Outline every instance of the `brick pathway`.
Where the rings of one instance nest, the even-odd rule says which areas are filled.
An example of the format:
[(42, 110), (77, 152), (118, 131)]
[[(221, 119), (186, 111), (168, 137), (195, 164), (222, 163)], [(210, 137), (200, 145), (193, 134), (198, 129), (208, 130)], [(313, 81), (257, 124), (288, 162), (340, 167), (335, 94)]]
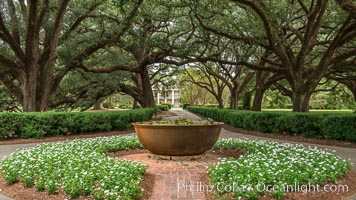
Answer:
[(209, 154), (204, 158), (193, 161), (159, 160), (154, 158), (150, 158), (150, 154), (146, 153), (141, 154), (135, 154), (122, 157), (121, 158), (140, 162), (149, 166), (146, 172), (154, 177), (154, 182), (152, 194), (150, 199), (155, 200), (199, 200), (208, 199), (207, 195), (209, 195), (209, 185), (203, 177), (206, 175), (206, 166), (213, 164), (218, 160), (217, 156)]

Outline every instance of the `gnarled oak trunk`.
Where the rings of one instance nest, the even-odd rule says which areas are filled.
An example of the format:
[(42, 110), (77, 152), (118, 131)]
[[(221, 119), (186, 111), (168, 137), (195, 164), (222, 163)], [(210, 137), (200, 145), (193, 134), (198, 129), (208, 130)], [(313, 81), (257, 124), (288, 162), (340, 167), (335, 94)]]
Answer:
[(143, 105), (141, 106), (146, 107), (154, 107), (156, 106), (153, 94), (152, 88), (151, 86), (149, 73), (147, 68), (145, 66), (140, 73), (140, 76), (142, 85), (142, 89), (143, 97), (142, 95)]
[(255, 91), (253, 102), (252, 110), (255, 111), (261, 111), (262, 107), (262, 103), (264, 94), (266, 90), (266, 89), (258, 87), (257, 87)]

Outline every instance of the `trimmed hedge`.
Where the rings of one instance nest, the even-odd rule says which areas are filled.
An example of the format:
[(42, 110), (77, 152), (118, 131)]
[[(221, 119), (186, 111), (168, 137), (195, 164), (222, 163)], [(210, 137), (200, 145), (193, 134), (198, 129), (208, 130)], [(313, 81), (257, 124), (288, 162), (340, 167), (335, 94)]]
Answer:
[(190, 104), (183, 104), (182, 107), (184, 110), (187, 109), (188, 106), (190, 106)]
[(217, 108), (220, 106), (217, 104), (207, 104), (205, 105), (204, 106), (204, 107)]
[(282, 112), (265, 112), (241, 111), (228, 109), (208, 108), (204, 107), (188, 106), (188, 110), (205, 116), (213, 119), (217, 121), (221, 121), (232, 126), (248, 130), (254, 130), (266, 133), (284, 133), (300, 135), (304, 137), (321, 138), (326, 138), (340, 140), (345, 140), (353, 142), (356, 142), (356, 114), (344, 114), (322, 113), (304, 113)]
[(90, 132), (95, 132), (119, 130), (125, 129), (131, 127), (131, 122), (150, 120), (155, 110), (154, 108), (146, 108), (142, 109), (139, 109), (123, 111), (103, 112), (57, 112), (35, 113), (0, 113), (0, 138), (12, 137), (27, 138), (39, 138), (47, 136), (54, 136), (70, 134), (76, 134)]
[(168, 105), (158, 104), (156, 105), (157, 109), (158, 109), (162, 111), (168, 111), (169, 109)]
[(173, 104), (169, 103), (163, 103), (160, 105), (167, 105), (170, 110), (173, 106)]

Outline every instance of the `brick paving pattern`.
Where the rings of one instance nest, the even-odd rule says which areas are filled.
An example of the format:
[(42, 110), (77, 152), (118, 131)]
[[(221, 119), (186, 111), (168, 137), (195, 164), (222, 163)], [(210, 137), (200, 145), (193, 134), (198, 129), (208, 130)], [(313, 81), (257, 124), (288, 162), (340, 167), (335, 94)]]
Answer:
[(154, 184), (151, 199), (154, 200), (200, 200), (207, 199), (208, 191), (209, 193), (208, 183), (203, 180), (204, 175), (206, 175), (206, 167), (214, 163), (218, 160), (218, 157), (213, 155), (208, 154), (205, 158), (194, 160), (164, 160), (153, 158), (149, 153), (143, 153), (141, 154), (135, 154), (121, 157), (120, 159), (124, 159), (141, 162), (148, 165), (147, 173), (154, 176)]

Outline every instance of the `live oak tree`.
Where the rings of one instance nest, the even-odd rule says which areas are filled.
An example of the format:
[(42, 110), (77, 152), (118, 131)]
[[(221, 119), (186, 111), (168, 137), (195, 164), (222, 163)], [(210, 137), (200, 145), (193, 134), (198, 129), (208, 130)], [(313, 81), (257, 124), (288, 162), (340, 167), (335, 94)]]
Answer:
[(335, 80), (343, 84), (348, 87), (351, 92), (352, 92), (354, 99), (355, 103), (356, 101), (356, 79), (355, 77), (347, 79), (342, 79), (335, 77), (337, 78), (332, 78)]
[[(354, 102), (356, 102), (356, 67), (354, 70), (346, 71), (333, 71), (326, 75), (326, 78), (329, 79), (336, 81), (344, 85), (351, 91), (353, 96)], [(355, 109), (356, 111), (356, 108)]]
[(206, 65), (206, 71), (207, 69), (209, 75), (217, 78), (224, 82), (229, 90), (230, 94), (230, 106), (229, 104), (230, 109), (237, 109), (238, 107), (238, 103), (244, 93), (246, 88), (248, 85), (252, 80), (255, 74), (255, 72), (245, 68), (244, 66), (218, 64), (217, 66), (221, 69), (223, 70), (219, 72), (213, 70), (210, 65)]
[(78, 109), (82, 111), (86, 110), (92, 107), (95, 109), (98, 109), (94, 107), (101, 102), (105, 101), (105, 98), (121, 91), (120, 85), (125, 81), (131, 81), (126, 78), (131, 75), (127, 72), (122, 71), (108, 74), (98, 74), (86, 73), (80, 70), (73, 70), (67, 74), (62, 81), (60, 86), (57, 91), (57, 94), (53, 97), (52, 101), (49, 106), (50, 109), (61, 110), (67, 110)]
[[(61, 82), (56, 94), (52, 99), (52, 101), (49, 106), (50, 109), (64, 110), (75, 109), (85, 110), (91, 108), (93, 105), (93, 109), (100, 109), (100, 105), (105, 99), (107, 97), (122, 91), (121, 85), (131, 82), (133, 81), (130, 79), (131, 73), (126, 71), (119, 71), (105, 74), (89, 73), (84, 72), (81, 68), (76, 68), (67, 73)], [(124, 61), (126, 56), (118, 56), (118, 49), (113, 46), (99, 49), (84, 61), (84, 63), (89, 66), (105, 65), (115, 65)]]
[[(253, 101), (252, 110), (257, 111), (261, 111), (262, 107), (263, 98), (265, 93), (272, 85), (277, 84), (277, 82), (285, 78), (284, 77), (283, 75), (277, 72), (272, 72), (260, 70), (256, 70), (255, 83), (254, 96)], [(276, 59), (267, 51), (265, 51), (262, 57), (266, 57), (270, 56), (270, 60)], [(268, 67), (266, 66), (270, 65), (265, 60), (261, 59), (259, 65)]]
[[(292, 98), (294, 111), (308, 111), (310, 98), (323, 78), (330, 78), (346, 85), (351, 91), (355, 92), (354, 81), (332, 72), (348, 73), (355, 70), (356, 40), (355, 4), (349, 0), (302, 0), (262, 1), (240, 0), (164, 1), (144, 1), (70, 0), (51, 1), (47, 0), (0, 0), (0, 82), (6, 89), (6, 95), (20, 102), (23, 111), (44, 111), (66, 103), (85, 107), (104, 96), (117, 92), (125, 92), (133, 97), (145, 107), (150, 107), (155, 105), (151, 86), (156, 82), (152, 77), (167, 69), (150, 70), (158, 66), (183, 66), (191, 63), (205, 70), (200, 72), (216, 78), (225, 83), (232, 93), (242, 93), (243, 77), (255, 73), (256, 86), (253, 110), (260, 110), (264, 93), (271, 85)], [(241, 45), (258, 49), (258, 54), (244, 58), (242, 51), (232, 55), (224, 47), (235, 49)], [(214, 38), (218, 36), (224, 45), (218, 46)], [(73, 87), (63, 80), (69, 81), (73, 77)], [(108, 52), (115, 56), (109, 58), (104, 55)], [(75, 98), (81, 99), (80, 104), (74, 103)], [(231, 107), (237, 104), (232, 97)], [(83, 74), (83, 69), (91, 74)], [(218, 47), (223, 49), (211, 50)], [(94, 73), (108, 73), (98, 75)]]
[[(294, 70), (297, 61), (293, 60), (293, 56), (300, 55), (303, 51), (300, 37), (298, 41), (298, 31), (306, 37), (310, 37), (305, 32), (305, 26), (295, 31), (292, 30), (294, 23), (304, 24), (311, 19), (305, 20), (306, 12), (303, 15), (303, 9), (302, 2), (289, 4), (289, 2), (285, 2), (281, 6), (277, 4), (265, 5), (262, 3), (253, 3), (246, 1), (240, 1), (238, 6), (233, 7), (240, 11), (249, 10), (252, 14), (242, 19), (238, 19), (239, 24), (246, 24), (237, 31), (240, 35), (233, 35), (234, 29), (229, 26), (229, 21), (217, 25), (220, 29), (216, 30), (214, 26), (206, 25), (206, 21), (212, 20), (198, 15), (197, 14), (198, 24), (191, 23), (193, 30), (189, 33), (190, 29), (188, 28), (178, 32), (184, 34), (184, 30), (189, 37), (193, 35), (194, 41), (200, 47), (192, 48), (196, 51), (184, 51), (186, 54), (180, 52), (181, 63), (167, 58), (177, 56), (177, 52), (182, 51), (178, 48), (160, 48), (158, 51), (156, 46), (161, 47), (165, 44), (169, 44), (171, 38), (167, 40), (160, 40), (154, 39), (156, 43), (152, 43), (152, 38), (157, 38), (157, 32), (165, 33), (161, 28), (151, 24), (162, 24), (163, 20), (145, 12), (142, 16), (141, 21), (137, 23), (135, 31), (130, 33), (128, 37), (135, 38), (127, 42), (131, 45), (130, 41), (141, 41), (133, 45), (130, 49), (124, 47), (120, 47), (133, 55), (140, 51), (142, 56), (134, 56), (135, 65), (116, 66), (110, 69), (98, 69), (90, 70), (86, 67), (83, 67), (88, 71), (108, 71), (121, 69), (128, 70), (133, 72), (132, 79), (136, 85), (122, 85), (122, 89), (139, 99), (140, 96), (145, 97), (142, 104), (149, 106), (154, 104), (152, 94), (150, 87), (153, 84), (149, 82), (148, 73), (145, 72), (149, 66), (162, 62), (167, 64), (182, 65), (189, 63), (211, 61), (221, 65), (246, 66), (256, 71), (256, 86), (253, 110), (260, 110), (264, 91), (272, 85), (276, 86), (293, 100), (294, 111), (307, 111), (309, 102), (310, 95), (315, 91), (316, 86), (303, 84), (303, 87), (299, 86), (301, 82), (308, 80), (314, 83), (318, 83), (325, 74), (321, 73), (319, 78), (308, 77), (310, 71), (314, 71), (314, 74), (318, 74), (317, 69), (320, 68), (320, 59), (325, 51), (324, 47), (330, 44), (331, 39), (328, 35), (334, 36), (329, 27), (324, 27), (324, 25), (339, 25), (331, 20), (324, 23), (318, 36), (320, 39), (328, 38), (328, 41), (319, 41), (311, 48), (314, 52), (308, 52), (304, 59), (302, 59), (303, 64), (302, 70)], [(212, 55), (207, 55), (203, 53), (206, 46), (210, 46), (209, 42), (203, 37), (198, 37), (205, 33), (196, 26), (200, 25), (205, 29), (232, 40), (239, 41), (246, 45), (257, 45), (272, 53), (262, 55), (259, 62), (248, 60), (239, 60), (235, 62), (224, 62)], [(346, 53), (340, 57), (329, 63), (328, 70), (353, 65), (352, 56), (352, 43), (351, 46), (343, 46), (338, 48), (337, 54)], [(279, 44), (270, 45), (270, 40), (267, 29), (258, 30), (258, 27), (264, 27), (267, 22), (272, 24), (271, 29), (275, 35), (271, 34)], [(282, 79), (287, 79), (290, 88), (275, 82)], [(270, 7), (285, 11), (276, 13), (267, 13)], [(265, 23), (258, 11), (263, 11), (268, 17)], [(285, 22), (277, 21), (282, 16), (289, 20)], [(292, 10), (284, 9), (287, 6), (292, 5)], [(243, 29), (252, 25), (256, 29)], [(166, 28), (171, 29), (173, 23), (170, 23)], [(313, 9), (318, 4), (313, 4), (309, 9)], [(141, 65), (145, 59), (151, 61)], [(151, 11), (157, 9), (147, 6)], [(156, 48), (155, 52), (144, 50), (147, 49), (152, 50)], [(248, 6), (243, 8), (240, 4), (244, 4)], [(226, 54), (226, 52), (222, 52), (216, 55)], [(292, 27), (287, 29), (284, 24)], [(146, 23), (146, 29), (141, 25)], [(232, 13), (233, 17), (237, 16), (236, 13)], [(337, 14), (334, 18), (341, 18)], [(141, 32), (141, 34), (132, 34), (136, 32)], [(149, 40), (151, 43), (142, 42)], [(166, 39), (170, 35), (166, 33)], [(301, 94), (301, 91), (308, 95)], [(142, 94), (144, 90), (147, 94)], [(148, 33), (149, 28), (152, 32)], [(301, 7), (298, 11), (298, 5)], [(301, 12), (301, 18), (298, 19)], [(212, 14), (216, 15), (217, 11)], [(198, 52), (199, 56), (195, 56)]]
[[(205, 65), (206, 69), (210, 75), (216, 77), (225, 83), (230, 93), (230, 109), (238, 109), (238, 103), (244, 93), (246, 88), (253, 79), (255, 75), (255, 71), (247, 68), (243, 65), (231, 64), (226, 64), (222, 62), (214, 62), (220, 69), (218, 74), (216, 71), (212, 70), (211, 65)], [(244, 60), (245, 61), (254, 59), (255, 48), (252, 45), (236, 44), (231, 43), (231, 41), (225, 41), (217, 43), (216, 48), (221, 52), (217, 54), (220, 60), (229, 60), (233, 62)]]
[(277, 74), (279, 73), (274, 73), (263, 71), (256, 71), (255, 82), (255, 89), (253, 101), (252, 110), (257, 111), (261, 111), (262, 107), (263, 98), (266, 91), (268, 89), (275, 83), (280, 80), (283, 79), (283, 75)]
[[(189, 51), (185, 51), (184, 53), (177, 54), (173, 54), (169, 57), (162, 60), (161, 62), (164, 63), (177, 66), (185, 66), (185, 71), (188, 78), (184, 79), (185, 81), (190, 82), (200, 87), (205, 89), (215, 98), (220, 108), (224, 107), (223, 102), (223, 94), (226, 87), (227, 87), (230, 93), (230, 108), (237, 109), (237, 103), (246, 86), (253, 79), (254, 72), (250, 71), (242, 65), (236, 64), (234, 57), (236, 56), (240, 57), (244, 56), (246, 59), (250, 59), (246, 55), (249, 53), (244, 53), (236, 52), (237, 47), (231, 47), (230, 42), (224, 38), (215, 36), (199, 27), (199, 23), (195, 20), (193, 16), (190, 16), (190, 22), (194, 28), (194, 30), (190, 36), (191, 41), (193, 41)], [(231, 54), (231, 48), (233, 52)]]
[(203, 84), (196, 81), (194, 81), (193, 77), (191, 78), (193, 83), (195, 83), (200, 86), (208, 89), (209, 92), (214, 95), (219, 103), (223, 103), (222, 96), (225, 87), (228, 88), (230, 95), (230, 106), (229, 104), (230, 109), (238, 109), (238, 103), (247, 86), (252, 80), (256, 72), (250, 70), (243, 66), (235, 65), (231, 65), (219, 63), (220, 62), (214, 63), (208, 62), (201, 65), (205, 68), (201, 69), (199, 68), (202, 73), (199, 74), (206, 76), (207, 81)]
[(26, 1), (22, 0), (9, 0), (7, 1), (0, 1), (0, 7), (1, 11), (0, 18), (0, 74), (1, 72), (0, 80), (6, 87), (17, 99), (21, 103), (23, 111), (27, 112), (34, 111), (46, 111), (62, 80), (68, 72), (75, 68), (87, 58), (98, 50), (114, 43), (119, 43), (122, 35), (127, 31), (136, 15), (138, 9), (143, 0), (134, 1), (125, 5), (121, 5), (121, 9), (115, 6), (109, 1), (89, 1), (67, 0), (53, 1), (45, 0), (41, 1), (33, 0)]
[[(210, 62), (210, 64), (203, 64), (205, 68), (207, 76), (213, 76), (225, 83), (230, 92), (230, 108), (237, 109), (237, 103), (244, 92), (246, 87), (253, 79), (255, 73), (259, 74), (263, 73), (265, 75), (256, 77), (256, 85), (254, 103), (255, 110), (260, 110), (264, 91), (268, 89), (271, 84), (283, 78), (283, 76), (268, 72), (263, 72), (266, 70), (270, 70), (273, 72), (277, 72), (280, 70), (272, 66), (267, 66), (265, 61), (259, 59), (254, 53), (259, 47), (248, 41), (249, 40), (234, 42), (235, 38), (225, 37), (224, 33), (218, 32), (204, 23), (204, 20), (213, 21), (214, 27), (218, 27), (219, 30), (223, 30), (227, 29), (224, 22), (225, 18), (216, 20), (211, 20), (219, 13), (219, 9), (224, 10), (227, 6), (229, 9), (230, 4), (221, 4), (216, 1), (206, 1), (206, 5), (202, 6), (196, 2), (191, 2), (190, 8), (193, 14), (192, 21), (199, 33), (194, 35), (196, 43), (200, 45), (194, 49), (196, 50), (189, 54), (182, 56), (176, 61), (170, 60), (165, 62), (175, 65), (186, 65), (189, 63), (205, 63)], [(208, 12), (208, 16), (202, 16), (203, 13), (210, 9), (214, 12)], [(215, 36), (208, 32), (218, 33)], [(254, 69), (249, 71), (245, 66)], [(218, 92), (214, 92), (214, 96), (218, 96)], [(214, 86), (209, 87), (214, 89)], [(264, 83), (269, 83), (265, 85)]]
[[(193, 66), (189, 67), (189, 66), (185, 68), (185, 71), (188, 77), (185, 81), (190, 82), (200, 87), (205, 89), (215, 98), (218, 103), (218, 107), (220, 108), (224, 108), (224, 101), (223, 97), (224, 89), (226, 88), (227, 84), (218, 77), (217, 74), (220, 74), (221, 69), (215, 65), (212, 63), (204, 63), (200, 64), (196, 64)], [(207, 66), (209, 65), (213, 65), (215, 66)], [(226, 79), (225, 76), (224, 79)]]
[(170, 2), (150, 1), (142, 5), (139, 13), (132, 26), (124, 36), (123, 42), (115, 45), (122, 52), (121, 55), (125, 55), (126, 61), (116, 65), (106, 66), (88, 66), (84, 63), (78, 66), (88, 72), (97, 73), (109, 73), (120, 70), (128, 71), (132, 73), (130, 84), (126, 84), (120, 85), (123, 92), (133, 97), (144, 107), (154, 107), (155, 103), (153, 95), (152, 88), (151, 74), (160, 72), (164, 69), (150, 73), (149, 69), (156, 65), (163, 64), (173, 56), (190, 51), (189, 46), (190, 36), (194, 30), (190, 23), (187, 11), (181, 4), (174, 1)]
[(343, 10), (350, 14), (353, 18), (356, 18), (356, 3), (352, 0), (335, 0), (340, 6)]
[[(211, 11), (200, 12), (196, 12), (197, 17), (205, 29), (217, 34), (236, 41), (257, 45), (273, 53), (278, 59), (272, 60), (267, 57), (260, 57), (271, 66), (263, 68), (263, 66), (246, 66), (259, 70), (276, 72), (283, 75), (290, 85), (290, 91), (293, 104), (293, 111), (301, 112), (305, 112), (309, 110), (309, 101), (311, 96), (321, 79), (327, 74), (329, 70), (341, 68), (348, 66), (355, 66), (355, 60), (356, 50), (355, 46), (356, 24), (353, 11), (345, 12), (333, 1), (322, 0), (314, 1), (267, 1), (233, 0), (228, 2), (229, 6), (217, 11), (209, 13)], [(221, 2), (212, 1), (205, 7), (221, 8)]]
[(19, 104), (14, 96), (10, 93), (9, 92), (4, 86), (0, 84), (0, 111), (17, 112), (19, 112), (20, 111)]
[(185, 81), (186, 80), (180, 80), (182, 81), (180, 85), (183, 86), (180, 88), (182, 88), (181, 92), (180, 101), (181, 104), (198, 105), (205, 105), (205, 104), (213, 102), (213, 101), (215, 98), (205, 89), (198, 86), (193, 83)]

